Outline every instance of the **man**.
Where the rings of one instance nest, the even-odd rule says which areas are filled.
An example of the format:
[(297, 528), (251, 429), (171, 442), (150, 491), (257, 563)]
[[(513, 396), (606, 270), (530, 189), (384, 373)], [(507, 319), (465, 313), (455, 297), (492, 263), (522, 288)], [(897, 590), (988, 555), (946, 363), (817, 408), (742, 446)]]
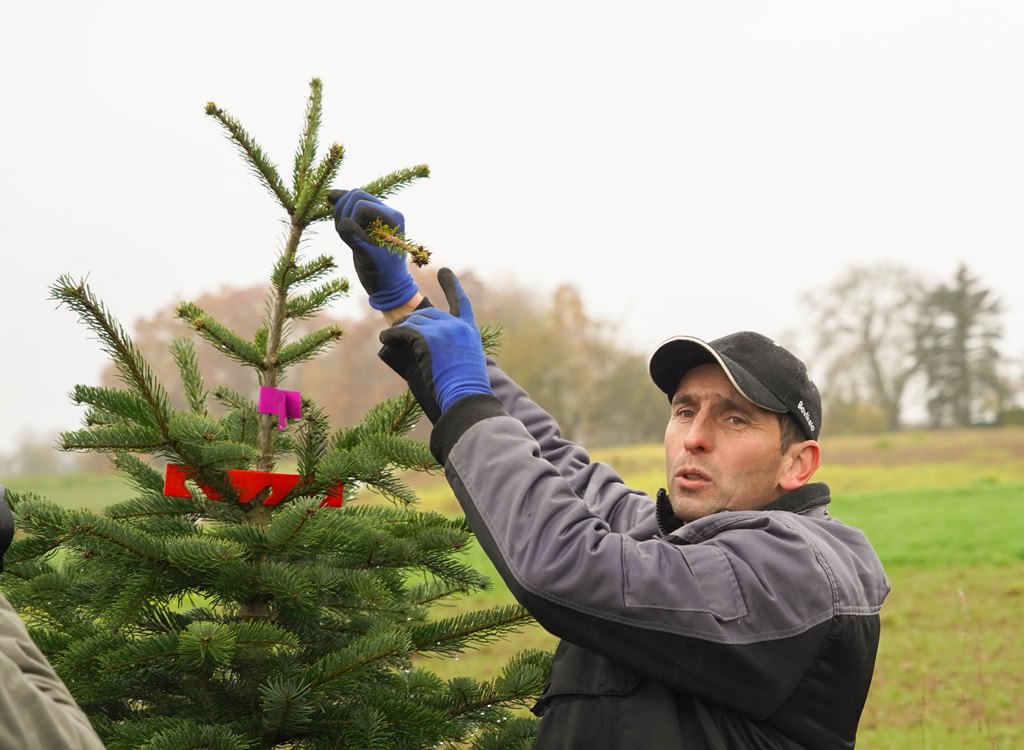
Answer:
[[(5, 598), (0, 594), (0, 748), (17, 748), (21, 750), (102, 750), (103, 744), (65, 685), (33, 641), (21, 619)], [(13, 517), (4, 497), (4, 488), (0, 485), (0, 572), (3, 568), (3, 556), (12, 540), (14, 531)]]
[(665, 341), (651, 357), (650, 375), (672, 405), (665, 437), (668, 486), (655, 500), (628, 488), (609, 466), (591, 462), (585, 450), (561, 437), (556, 421), (484, 355), (468, 298), (447, 268), (438, 273), (451, 313), (432, 307), (409, 276), (405, 260), (371, 243), (362, 229), (377, 217), (404, 230), (402, 215), (364, 193), (337, 191), (331, 194), (338, 232), (352, 249), (357, 271), (371, 302), (392, 326), (381, 333), (381, 357), (405, 378), (434, 426), (430, 443), (477, 537), (513, 594), (547, 630), (562, 638), (546, 690), (537, 703), (539, 748), (852, 748), (871, 678), (879, 634), (879, 610), (889, 588), (882, 566), (863, 533), (827, 516), (828, 487), (809, 481), (819, 465), (820, 398), (801, 361), (760, 334), (740, 332), (709, 343), (683, 336)]

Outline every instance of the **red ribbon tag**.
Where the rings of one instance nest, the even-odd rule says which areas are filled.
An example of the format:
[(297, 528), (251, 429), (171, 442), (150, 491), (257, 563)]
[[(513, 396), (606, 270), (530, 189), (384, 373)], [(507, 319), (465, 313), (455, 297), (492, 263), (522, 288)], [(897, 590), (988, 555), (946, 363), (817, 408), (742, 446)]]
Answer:
[[(277, 505), (299, 483), (300, 475), (246, 470), (229, 470), (227, 474), (232, 486), (237, 489), (240, 503), (247, 503), (266, 488), (270, 488), (271, 492), (263, 501), (263, 505)], [(186, 468), (180, 465), (167, 464), (163, 494), (170, 497), (191, 497), (185, 482), (192, 477)], [(340, 481), (331, 488), (321, 506), (334, 507), (342, 507), (344, 486)], [(206, 486), (198, 484), (209, 499), (217, 501), (222, 500), (220, 493)]]

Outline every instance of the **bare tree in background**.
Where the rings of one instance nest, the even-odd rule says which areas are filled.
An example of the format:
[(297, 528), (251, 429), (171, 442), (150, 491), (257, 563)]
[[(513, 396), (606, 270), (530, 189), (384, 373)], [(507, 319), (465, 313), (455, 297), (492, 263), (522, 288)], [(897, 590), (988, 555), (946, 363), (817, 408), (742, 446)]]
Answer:
[[(918, 329), (921, 302), (924, 297), (924, 285), (920, 278), (905, 267), (889, 265), (869, 266), (852, 267), (829, 287), (805, 298), (804, 305), (810, 309), (817, 335), (817, 356), (826, 363), (824, 395), (828, 414), (834, 420), (838, 413), (868, 406), (879, 410), (884, 428), (894, 430), (901, 428), (905, 393), (908, 383), (922, 365), (915, 355), (915, 333)], [(850, 422), (854, 419), (848, 414), (837, 423)]]

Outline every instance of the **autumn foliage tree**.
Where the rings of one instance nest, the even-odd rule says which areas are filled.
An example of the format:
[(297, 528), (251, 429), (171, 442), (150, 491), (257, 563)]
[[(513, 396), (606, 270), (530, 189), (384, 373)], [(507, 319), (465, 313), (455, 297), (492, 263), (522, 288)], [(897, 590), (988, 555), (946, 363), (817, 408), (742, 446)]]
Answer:
[[(618, 344), (614, 326), (587, 312), (579, 292), (571, 285), (562, 285), (548, 297), (507, 280), (499, 288), (470, 271), (459, 272), (459, 279), (474, 303), (476, 318), (487, 327), (501, 331), (497, 355), (506, 371), (515, 373), (517, 382), (556, 416), (565, 435), (593, 447), (661, 441), (668, 405), (660, 391), (645, 385), (646, 354)], [(333, 426), (354, 423), (374, 404), (401, 394), (405, 386), (375, 355), (379, 348), (380, 316), (375, 314), (342, 320), (328, 314), (296, 325), (298, 333), (317, 325), (336, 324), (345, 330), (344, 344), (296, 367), (288, 376), (293, 388), (318, 395)], [(185, 404), (185, 395), (176, 378), (176, 364), (167, 351), (168, 343), (186, 330), (184, 324), (173, 316), (173, 308), (162, 310), (133, 324), (134, 338), (168, 388), (173, 403)], [(258, 288), (224, 289), (204, 294), (195, 303), (240, 331), (253, 324), (252, 316), (263, 307), (262, 291)], [(217, 382), (237, 390), (242, 389), (246, 372), (226, 365), (214, 349), (206, 348), (196, 353), (202, 371), (217, 373)], [(432, 273), (412, 271), (420, 287), (432, 299), (443, 299)], [(112, 364), (101, 377), (106, 385), (115, 385), (118, 374)], [(414, 434), (425, 438), (427, 431), (419, 427)]]

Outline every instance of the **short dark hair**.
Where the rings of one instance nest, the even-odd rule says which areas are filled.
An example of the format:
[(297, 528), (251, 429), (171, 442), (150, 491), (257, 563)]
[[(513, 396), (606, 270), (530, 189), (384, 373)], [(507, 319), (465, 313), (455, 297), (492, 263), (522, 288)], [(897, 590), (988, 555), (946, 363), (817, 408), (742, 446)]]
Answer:
[(781, 453), (785, 454), (794, 443), (805, 440), (806, 438), (800, 425), (791, 413), (787, 412), (785, 413), (777, 413), (780, 429), (780, 445)]

